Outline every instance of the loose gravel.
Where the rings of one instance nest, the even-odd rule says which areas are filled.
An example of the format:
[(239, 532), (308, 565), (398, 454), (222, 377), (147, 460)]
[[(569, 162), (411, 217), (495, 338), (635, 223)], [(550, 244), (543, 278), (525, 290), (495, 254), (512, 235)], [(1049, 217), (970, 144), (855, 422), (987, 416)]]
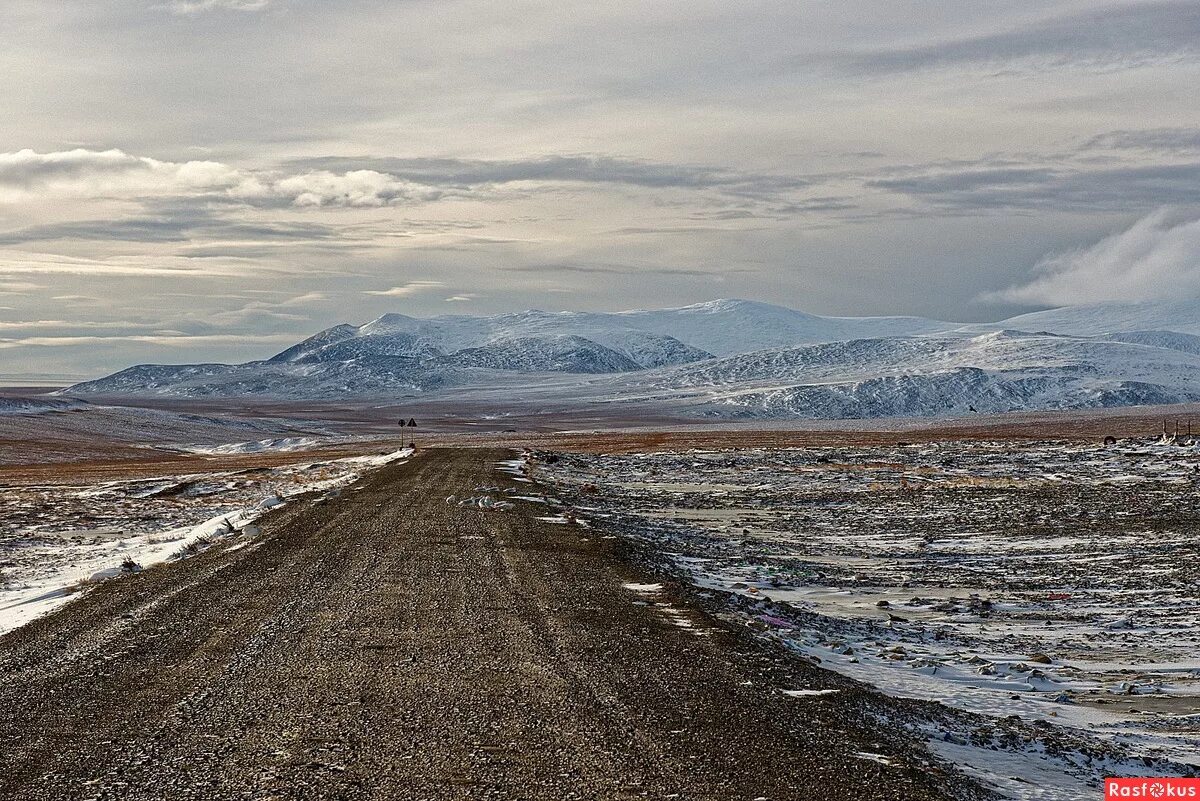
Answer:
[(705, 616), (668, 586), (650, 596), (638, 589), (659, 580), (626, 557), (626, 544), (576, 525), (537, 520), (545, 508), (521, 501), (503, 511), (447, 500), (471, 496), (482, 484), (511, 490), (515, 481), (494, 469), (507, 451), (428, 450), (404, 464), (379, 469), (334, 498), (293, 503), (262, 518), (262, 534), (235, 550), (226, 547), (100, 584), (69, 605), (0, 639), (0, 798), (20, 801), (211, 799), (823, 799), (935, 799), (979, 797), (978, 789), (942, 769), (908, 739), (881, 723), (874, 693), (762, 647), (745, 635)]

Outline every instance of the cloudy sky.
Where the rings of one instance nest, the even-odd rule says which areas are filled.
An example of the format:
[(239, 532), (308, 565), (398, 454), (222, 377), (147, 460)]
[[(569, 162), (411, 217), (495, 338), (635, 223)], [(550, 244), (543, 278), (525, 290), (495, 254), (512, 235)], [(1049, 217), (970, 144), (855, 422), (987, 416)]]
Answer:
[(825, 0), (610, 0), (600, 3), (455, 0), (6, 0), (0, 60), (0, 374), (98, 375), (139, 361), (252, 360), (338, 321), (362, 322), (388, 310), (418, 315), (679, 305), (721, 297), (758, 298), (824, 314), (917, 314), (945, 319), (984, 320), (1053, 305), (1200, 292), (1200, 2), (1060, 0), (901, 0), (832, 3)]

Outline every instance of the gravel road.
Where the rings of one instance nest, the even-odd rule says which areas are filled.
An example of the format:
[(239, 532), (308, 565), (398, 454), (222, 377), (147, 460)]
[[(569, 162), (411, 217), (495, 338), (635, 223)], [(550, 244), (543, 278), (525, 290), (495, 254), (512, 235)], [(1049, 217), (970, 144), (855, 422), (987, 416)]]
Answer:
[[(538, 521), (542, 507), (525, 503), (502, 512), (457, 505), (446, 498), (477, 495), (479, 485), (512, 486), (512, 479), (494, 469), (504, 451), (450, 449), (425, 451), (408, 462), (378, 470), (332, 500), (294, 502), (263, 519), (263, 532), (244, 548), (215, 547), (195, 557), (102, 584), (57, 612), (0, 638), (0, 799), (167, 801), (175, 799), (785, 799), (942, 799), (974, 792), (926, 761), (916, 746), (874, 722), (874, 696), (814, 668), (763, 650), (740, 632), (724, 630), (670, 591), (651, 599), (622, 585), (656, 580), (636, 566), (623, 542), (586, 529)], [(829, 695), (787, 695), (781, 689), (842, 688)]]

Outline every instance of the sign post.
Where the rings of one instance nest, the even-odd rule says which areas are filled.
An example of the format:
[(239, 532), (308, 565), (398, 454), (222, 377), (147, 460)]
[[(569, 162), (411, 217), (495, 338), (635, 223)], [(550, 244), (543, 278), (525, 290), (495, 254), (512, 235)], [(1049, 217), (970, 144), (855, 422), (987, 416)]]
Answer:
[[(398, 425), (403, 428), (415, 428), (417, 425), (415, 419), (410, 417), (406, 422), (402, 417), (398, 422)], [(409, 447), (415, 449), (415, 441), (410, 439), (409, 445)], [(410, 438), (412, 435), (410, 432)]]

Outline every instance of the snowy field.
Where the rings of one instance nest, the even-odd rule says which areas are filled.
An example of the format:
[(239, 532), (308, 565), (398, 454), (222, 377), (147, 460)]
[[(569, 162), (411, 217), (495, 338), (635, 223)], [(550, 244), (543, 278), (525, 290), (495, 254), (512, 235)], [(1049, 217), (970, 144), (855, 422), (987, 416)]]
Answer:
[(209, 413), (181, 408), (170, 410), (97, 404), (74, 400), (51, 399), (44, 396), (0, 396), (0, 466), (31, 466), (39, 464), (75, 464), (89, 460), (123, 460), (152, 458), (156, 452), (220, 455), (327, 447), (366, 438), (350, 436), (333, 425), (304, 417), (244, 416), (225, 410)]
[[(335, 490), (354, 481), (365, 470), (408, 456), (408, 450), (387, 454), (217, 472), (178, 474), (90, 484), (0, 487), (0, 633), (22, 625), (78, 595), (94, 583), (126, 571), (136, 571), (165, 560), (183, 558), (225, 538), (239, 537), (247, 541), (259, 532), (254, 519), (301, 493)], [(220, 453), (257, 452), (263, 449), (230, 447)], [(282, 441), (282, 451), (291, 443)]]
[(577, 515), (605, 521), (664, 554), (676, 574), (726, 602), (729, 619), (781, 641), (801, 656), (896, 696), (937, 701), (954, 710), (952, 718), (918, 724), (937, 751), (1014, 798), (1065, 798), (1094, 793), (1104, 775), (1164, 775), (1200, 761), (1200, 448), (1130, 441), (1108, 447), (1053, 443), (1020, 444), (983, 442), (865, 448), (711, 451), (618, 455), (558, 454), (531, 471), (574, 502)]

